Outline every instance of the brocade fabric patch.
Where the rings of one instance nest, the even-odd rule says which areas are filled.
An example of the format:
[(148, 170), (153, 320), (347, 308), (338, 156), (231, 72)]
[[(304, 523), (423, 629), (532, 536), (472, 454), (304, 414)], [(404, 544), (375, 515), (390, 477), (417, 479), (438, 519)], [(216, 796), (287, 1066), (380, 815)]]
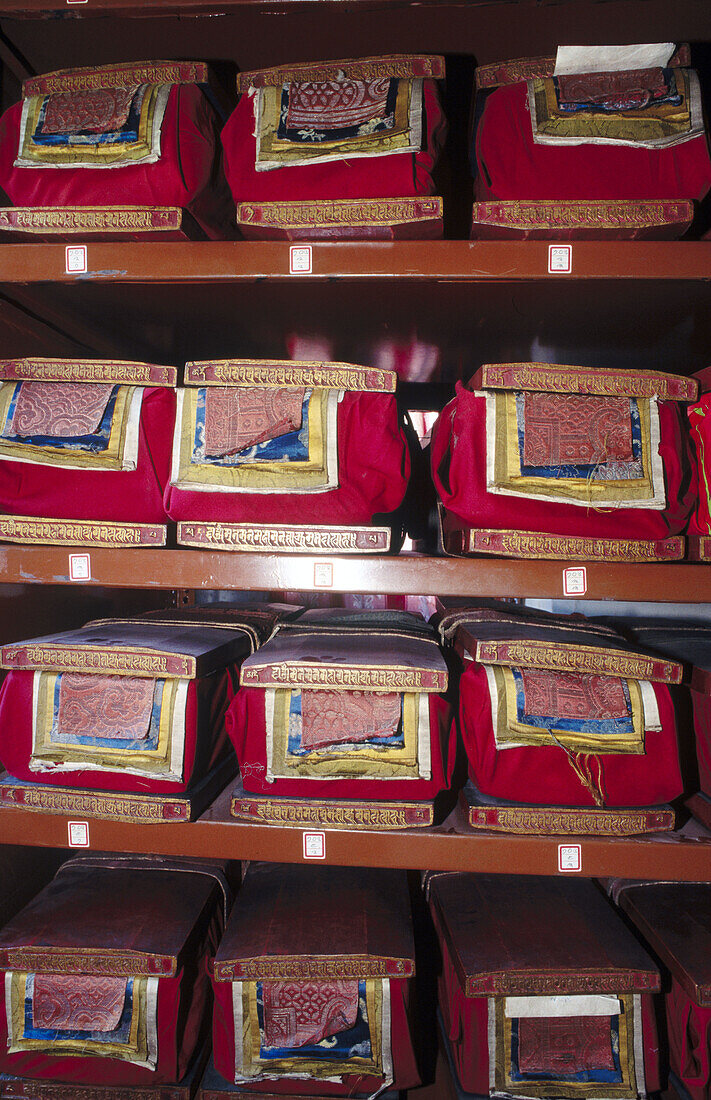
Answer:
[(60, 680), (57, 726), (59, 736), (99, 738), (130, 741), (147, 739), (150, 728), (155, 684), (153, 679), (145, 678), (75, 673), (65, 673)]
[(401, 697), (399, 693), (369, 693), (332, 691), (303, 691), (301, 697), (302, 724), (301, 729), (301, 744), (304, 749), (317, 749), (323, 746), (341, 743), (358, 743), (377, 738), (388, 738), (396, 732), (401, 717)]
[(609, 110), (628, 110), (639, 109), (653, 102), (669, 101), (676, 96), (676, 84), (672, 74), (667, 70), (658, 67), (640, 70), (560, 75), (556, 79), (559, 103), (563, 109), (574, 109), (580, 106)]
[(49, 94), (45, 104), (43, 118), (39, 128), (42, 134), (63, 134), (80, 132), (103, 133), (120, 130), (127, 122), (133, 98), (138, 86), (132, 86)]
[(302, 408), (305, 392), (303, 388), (237, 387), (205, 387), (205, 454), (211, 456), (222, 456), (239, 452), (267, 440), (279, 437), (300, 429), (302, 422)]
[(584, 1071), (602, 1070), (612, 1072), (616, 1069), (612, 1051), (610, 1018), (605, 1016), (582, 1016), (578, 1017), (521, 1017), (518, 1022), (518, 1066), (521, 1073), (567, 1076)]
[(265, 1042), (266, 1047), (299, 1047), (315, 1043), (355, 1026), (358, 1010), (358, 980), (306, 981), (285, 980), (262, 983)]
[(15, 404), (10, 431), (17, 436), (44, 436), (62, 438), (90, 435), (98, 430), (113, 389), (113, 384), (64, 384), (30, 381), (21, 383)]
[(584, 465), (613, 461), (628, 462), (633, 460), (632, 431), (629, 398), (579, 395), (563, 395), (543, 393), (526, 393), (524, 404), (524, 426), (523, 465), (532, 467)]
[(34, 977), (34, 985), (32, 1001), (32, 1021), (35, 1028), (73, 1031), (110, 1032), (117, 1028), (124, 1008), (127, 984), (126, 978), (79, 975), (65, 975), (37, 973)]
[(342, 80), (296, 82), (284, 85), (282, 92), (281, 114), (278, 132), (278, 138), (294, 141), (321, 141), (338, 140), (345, 137), (373, 133), (393, 127), (398, 81), (387, 76), (369, 80), (350, 78)]
[(551, 715), (563, 719), (599, 720), (627, 718), (629, 711), (629, 703), (625, 695), (622, 680), (616, 677), (584, 673), (566, 673), (521, 669), (525, 701), (525, 714), (538, 716)]

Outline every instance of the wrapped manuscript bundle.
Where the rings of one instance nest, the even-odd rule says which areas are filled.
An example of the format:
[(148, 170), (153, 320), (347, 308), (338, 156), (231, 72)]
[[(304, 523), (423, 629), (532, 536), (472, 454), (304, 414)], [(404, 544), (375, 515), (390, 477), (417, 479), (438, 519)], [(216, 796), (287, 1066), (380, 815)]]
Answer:
[(226, 724), (240, 763), (242, 789), (236, 791), (231, 810), (236, 817), (265, 823), (353, 828), (399, 828), (432, 824), (435, 816), (435, 798), (449, 787), (454, 765), (454, 734), (449, 725), (449, 707), (441, 695), (447, 685), (447, 669), (433, 631), (417, 616), (399, 612), (341, 613), (336, 611), (306, 612), (297, 622), (285, 624), (271, 641), (242, 665), (241, 686), (228, 712)]
[(369, 1096), (391, 1086), (397, 1091), (420, 1084), (410, 1031), (410, 981), (415, 972), (413, 931), (405, 873), (377, 869), (251, 864), (213, 964), (214, 1015), (213, 1028), (214, 1066), (224, 1085), (204, 1090), (210, 1099), (230, 1094), (229, 1084), (256, 1091), (313, 1096)]
[[(685, 622), (675, 619), (640, 623), (625, 623), (625, 631), (639, 645), (683, 663), (685, 674), (684, 679), (690, 690), (693, 718), (693, 744), (698, 772), (698, 782), (689, 789), (699, 792), (692, 795), (687, 804), (697, 818), (711, 829), (711, 628), (702, 621)], [(694, 772), (693, 765), (689, 770)]]
[(711, 883), (690, 883), (644, 882), (619, 885), (616, 899), (670, 975), (671, 985), (665, 984), (665, 1002), (670, 1068), (683, 1088), (676, 1090), (694, 1100), (708, 1100), (711, 1095)]
[(433, 238), (442, 235), (442, 199), (431, 196), (434, 189), (432, 174), (446, 131), (436, 81), (444, 76), (444, 59), (437, 56), (393, 55), (352, 60), (295, 64), (239, 74), (237, 87), (241, 97), (222, 134), (227, 179), (237, 205), (237, 223), (245, 237), (295, 240)]
[(460, 655), (463, 669), (459, 684), (459, 729), (467, 757), (471, 785), (467, 808), (472, 827), (522, 833), (621, 835), (674, 828), (674, 815), (667, 803), (683, 792), (674, 709), (668, 684), (680, 682), (682, 668), (676, 662), (650, 656), (630, 646), (615, 631), (590, 625), (577, 617), (519, 616), (514, 612), (463, 608), (442, 619), (439, 630)]
[(444, 1042), (461, 1089), (480, 1097), (508, 1097), (522, 1100), (581, 1095), (588, 1100), (640, 1100), (658, 1089), (658, 1044), (651, 993), (660, 988), (656, 966), (592, 882), (559, 878), (432, 872), (428, 880), (429, 903), (442, 954), (439, 1001)]
[(0, 1069), (22, 1093), (43, 1100), (73, 1100), (87, 1086), (102, 1100), (123, 1100), (130, 1086), (141, 1086), (140, 1100), (164, 1100), (163, 1086), (171, 1085), (170, 1097), (187, 1100), (195, 1093), (190, 1081), (204, 1061), (209, 1030), (210, 984), (206, 966), (216, 950), (232, 902), (224, 865), (168, 858), (113, 855), (76, 857), (63, 865), (50, 883), (0, 931), (0, 962), (4, 991), (0, 1013)]
[(681, 559), (684, 549), (682, 534), (696, 498), (696, 486), (681, 403), (695, 399), (697, 384), (693, 379), (650, 371), (620, 371), (535, 363), (485, 364), (467, 386), (458, 383), (456, 397), (445, 407), (433, 431), (432, 472), (442, 507), (442, 537), (446, 552), (535, 558), (634, 561), (660, 561)]
[(180, 239), (233, 236), (233, 207), (220, 165), (219, 117), (206, 63), (189, 61), (155, 61), (63, 70), (25, 80), (22, 101), (7, 110), (0, 120), (0, 184), (15, 206), (0, 212), (0, 234), (15, 239)]
[(0, 796), (5, 802), (30, 808), (130, 820), (166, 821), (189, 818), (209, 804), (237, 768), (225, 731), (224, 716), (236, 688), (239, 664), (271, 633), (277, 617), (265, 621), (261, 613), (254, 620), (247, 610), (232, 621), (187, 622), (171, 615), (133, 620), (99, 620), (76, 630), (6, 646), (1, 650), (2, 666), (10, 671), (0, 691), (0, 758), (11, 775), (0, 784)]
[(476, 78), (478, 97), (471, 160), (476, 180), (472, 227), (473, 238), (631, 239), (680, 237), (692, 222), (694, 201), (702, 200), (711, 185), (711, 169), (697, 74), (688, 67), (688, 46), (675, 51), (672, 42), (628, 47), (559, 47), (556, 57), (525, 58), (478, 68)]
[(134, 362), (29, 358), (0, 361), (0, 541), (97, 546), (162, 546), (166, 540), (166, 518), (162, 497), (169, 474), (171, 441), (175, 414), (176, 368)]
[(263, 552), (383, 552), (390, 548), (391, 529), (387, 517), (403, 503), (410, 471), (410, 457), (394, 394), (396, 378), (395, 372), (341, 363), (305, 363), (288, 360), (236, 360), (186, 364), (186, 387), (179, 391), (171, 476), (164, 499), (168, 516), (178, 521), (178, 541), (183, 545)]

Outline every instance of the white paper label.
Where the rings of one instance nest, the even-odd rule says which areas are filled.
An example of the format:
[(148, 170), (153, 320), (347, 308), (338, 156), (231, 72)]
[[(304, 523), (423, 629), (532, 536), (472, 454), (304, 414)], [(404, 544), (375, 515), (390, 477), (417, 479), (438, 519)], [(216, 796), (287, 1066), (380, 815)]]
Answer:
[(66, 246), (65, 253), (65, 274), (75, 274), (86, 273), (88, 269), (87, 246), (84, 245), (70, 246)]
[(314, 587), (333, 587), (333, 564), (330, 562), (319, 562), (314, 564)]
[(572, 272), (572, 245), (549, 245), (548, 260), (548, 273), (555, 274), (568, 274)]
[(558, 847), (558, 868), (559, 872), (580, 872), (582, 867), (581, 844), (560, 844)]
[(88, 821), (68, 821), (68, 843), (69, 847), (78, 847), (87, 848), (90, 846), (89, 841), (89, 825)]
[(563, 572), (563, 581), (564, 595), (569, 596), (578, 596), (585, 595), (587, 590), (586, 566), (566, 568)]
[(312, 274), (312, 245), (306, 245), (300, 246), (294, 245), (290, 245), (290, 274)]
[(90, 554), (69, 554), (69, 576), (71, 581), (87, 581), (91, 579), (91, 575)]
[(325, 859), (325, 832), (321, 831), (303, 831), (303, 859), (320, 860)]
[(591, 1016), (614, 1016), (620, 1013), (620, 1002), (616, 996), (597, 994), (583, 995), (568, 995), (505, 997), (504, 1014), (509, 1018), (537, 1018)]

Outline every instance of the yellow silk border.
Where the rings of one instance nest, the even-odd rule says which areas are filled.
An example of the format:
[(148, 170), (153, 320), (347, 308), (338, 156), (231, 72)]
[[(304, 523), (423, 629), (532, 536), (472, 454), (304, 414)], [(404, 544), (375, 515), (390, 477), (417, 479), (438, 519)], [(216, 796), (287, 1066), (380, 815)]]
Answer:
[(556, 730), (554, 737), (550, 731), (519, 722), (517, 718), (516, 685), (512, 669), (506, 666), (491, 666), (497, 686), (498, 703), (496, 743), (505, 747), (507, 743), (533, 745), (553, 745), (560, 743), (575, 752), (590, 753), (597, 755), (620, 754), (644, 754), (644, 718), (641, 692), (637, 680), (626, 680), (630, 695), (632, 710), (633, 733), (626, 735), (598, 735), (576, 731)]
[(25, 1051), (42, 1051), (49, 1054), (93, 1055), (127, 1061), (148, 1062), (147, 1017), (147, 978), (133, 977), (133, 995), (131, 1024), (128, 1043), (101, 1043), (96, 1041), (76, 1038), (47, 1040), (22, 1038), (24, 1027), (24, 1009), (27, 974), (23, 972), (13, 972), (11, 976), (11, 1028), (9, 1053)]
[[(135, 386), (119, 386), (113, 411), (110, 434), (107, 448), (102, 453), (90, 454), (76, 450), (61, 449), (46, 445), (40, 446), (27, 443), (13, 443), (0, 438), (0, 458), (5, 457), (55, 466), (70, 466), (74, 468), (102, 468), (119, 470), (123, 468), (126, 438)], [(0, 423), (4, 432), (9, 428), (9, 407), (16, 381), (0, 383)]]
[(153, 85), (148, 87), (142, 102), (136, 141), (90, 145), (79, 143), (56, 147), (36, 144), (33, 140), (45, 95), (32, 96), (24, 102), (22, 143), (19, 150), (18, 160), (38, 167), (43, 165), (75, 167), (120, 166), (156, 156), (159, 151), (160, 129), (156, 135), (155, 128), (160, 126), (171, 85)]
[(135, 768), (148, 775), (162, 776), (170, 767), (177, 686), (180, 681), (173, 679), (165, 679), (161, 698), (158, 745), (155, 750), (125, 752), (119, 746), (115, 750), (102, 746), (78, 745), (51, 741), (50, 737), (53, 720), (53, 701), (58, 673), (42, 672), (39, 676), (36, 713), (34, 719), (32, 760), (37, 760), (45, 764), (49, 760), (56, 763), (75, 764), (78, 768), (84, 763), (90, 763), (114, 770), (121, 770), (128, 766)]
[(533, 93), (535, 98), (536, 124), (538, 133), (548, 136), (587, 139), (602, 138), (611, 141), (624, 141), (632, 143), (652, 142), (671, 137), (680, 137), (691, 132), (692, 125), (687, 74), (681, 69), (675, 69), (677, 88), (683, 101), (678, 105), (664, 103), (641, 109), (606, 113), (590, 111), (565, 112), (559, 109), (553, 78), (536, 78), (533, 82)]
[(227, 489), (288, 490), (314, 489), (326, 487), (329, 478), (327, 456), (329, 428), (328, 418), (330, 401), (337, 391), (313, 389), (309, 403), (309, 459), (304, 462), (262, 462), (246, 463), (233, 467), (192, 463), (198, 404), (198, 390), (186, 386), (182, 397), (183, 405), (180, 432), (177, 479), (173, 478), (174, 483), (186, 487), (210, 487)]
[(297, 757), (288, 753), (289, 715), (291, 689), (276, 689), (275, 694), (273, 736), (273, 777), (278, 778), (351, 778), (364, 776), (374, 778), (419, 778), (418, 744), (419, 700), (417, 693), (403, 692), (403, 723), (404, 747), (384, 746), (380, 749), (368, 748), (354, 750), (339, 750), (334, 746), (328, 753), (311, 752), (305, 756)]
[(417, 111), (416, 100), (422, 98), (413, 94), (413, 81), (399, 80), (393, 129), (336, 141), (301, 143), (278, 138), (277, 134), (280, 118), (282, 87), (263, 87), (256, 93), (259, 98), (258, 114), (259, 118), (256, 168), (306, 164), (326, 160), (347, 159), (353, 156), (373, 156), (419, 149), (419, 139), (415, 144), (413, 132), (413, 113)]
[(315, 1078), (328, 1078), (351, 1074), (382, 1075), (382, 1012), (383, 1004), (382, 981), (377, 979), (366, 979), (366, 1003), (373, 1058), (354, 1057), (346, 1061), (312, 1060), (298, 1058), (264, 1059), (260, 1057), (261, 1040), (257, 1008), (257, 982), (243, 982), (244, 1053), (243, 1072), (246, 1076), (262, 1075), (290, 1076), (305, 1074)]
[(509, 391), (486, 396), (495, 401), (494, 488), (517, 495), (576, 502), (594, 507), (616, 506), (620, 507), (633, 502), (648, 502), (648, 506), (654, 507), (656, 502), (652, 457), (652, 416), (658, 417), (658, 408), (651, 409), (649, 399), (637, 398), (640, 417), (643, 478), (597, 481), (584, 478), (545, 478), (522, 475), (516, 409), (516, 393)]
[(607, 1082), (577, 1082), (560, 1079), (547, 1082), (513, 1081), (510, 1076), (512, 1020), (504, 1016), (503, 998), (497, 998), (495, 1003), (496, 1059), (495, 1071), (497, 1092), (512, 1093), (517, 1096), (538, 1098), (559, 1097), (562, 1089), (590, 1100), (601, 1098), (608, 1100), (635, 1100), (637, 1093), (634, 1060), (634, 1036), (633, 1003), (631, 995), (620, 995), (621, 1010), (619, 1016), (619, 1057), (623, 1083), (615, 1084)]

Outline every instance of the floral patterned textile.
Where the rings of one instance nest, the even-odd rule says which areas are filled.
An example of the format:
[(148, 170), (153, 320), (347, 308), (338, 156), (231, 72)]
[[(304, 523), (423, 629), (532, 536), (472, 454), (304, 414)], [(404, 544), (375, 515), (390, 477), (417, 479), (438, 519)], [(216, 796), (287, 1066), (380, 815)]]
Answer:
[(126, 741), (145, 740), (148, 736), (153, 707), (155, 683), (153, 679), (145, 678), (75, 673), (64, 673), (60, 680), (57, 726), (60, 736), (101, 738)]
[(610, 1018), (602, 1016), (520, 1018), (518, 1022), (518, 1068), (521, 1073), (542, 1074), (556, 1076), (575, 1074), (584, 1071), (604, 1070), (612, 1073), (615, 1069), (612, 1048)]
[(41, 134), (63, 134), (77, 132), (102, 133), (119, 130), (126, 124), (137, 87), (133, 86), (57, 93), (48, 95), (40, 128)]
[(59, 384), (51, 382), (25, 381), (20, 384), (10, 425), (10, 433), (17, 436), (45, 436), (66, 438), (91, 434), (97, 431), (113, 389), (113, 384)]
[(534, 467), (572, 465), (588, 465), (615, 460), (632, 461), (632, 433), (629, 398), (617, 397), (539, 393), (526, 393), (524, 400), (524, 424), (523, 465)]
[(625, 695), (622, 681), (619, 677), (603, 676), (590, 673), (568, 673), (564, 674), (528, 669), (520, 669), (523, 685), (525, 714), (538, 716), (549, 715), (563, 719), (596, 720), (627, 718), (629, 713), (629, 702)]
[(116, 1030), (124, 1008), (127, 983), (126, 978), (36, 973), (34, 979), (32, 1006), (32, 1021), (35, 1028), (64, 1030), (99, 1031), (111, 1031)]
[(262, 983), (265, 1043), (266, 1047), (299, 1047), (315, 1043), (354, 1026), (357, 1018), (359, 985), (358, 980), (306, 981), (286, 980)]
[[(279, 137), (287, 137), (291, 140), (318, 140), (331, 139), (351, 133), (363, 126), (370, 132), (393, 125), (394, 104), (398, 82), (386, 76), (368, 80), (349, 78), (338, 80), (295, 82), (285, 85), (282, 94), (282, 122), (279, 129)], [(307, 131), (297, 135), (298, 130)]]
[(227, 387), (205, 387), (204, 444), (206, 455), (221, 456), (238, 452), (270, 439), (276, 438), (300, 429), (302, 422), (302, 408), (305, 392), (303, 388)]
[(322, 746), (344, 743), (360, 743), (376, 738), (388, 738), (396, 732), (401, 718), (401, 697), (399, 693), (372, 693), (329, 691), (303, 691), (301, 697), (301, 746), (305, 749), (316, 749)]

